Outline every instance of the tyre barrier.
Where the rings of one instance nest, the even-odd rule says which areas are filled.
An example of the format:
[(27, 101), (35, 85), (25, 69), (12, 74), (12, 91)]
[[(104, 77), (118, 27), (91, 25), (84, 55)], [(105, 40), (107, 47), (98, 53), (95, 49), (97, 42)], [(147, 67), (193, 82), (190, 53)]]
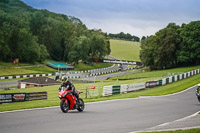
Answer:
[[(70, 79), (72, 79), (85, 78), (101, 75), (111, 73), (119, 71), (119, 68), (117, 67), (113, 70), (109, 70), (109, 69), (106, 71), (100, 72), (102, 71), (97, 71), (93, 73), (91, 73), (91, 72), (83, 77), (83, 75), (82, 75), (77, 72), (74, 73), (73, 71), (73, 74), (69, 72), (65, 73), (59, 73), (61, 74), (57, 73), (55, 74), (57, 75), (61, 75), (59, 77), (61, 78), (63, 76)], [(103, 68), (103, 69), (107, 70), (104, 68)]]
[(103, 89), (103, 96), (110, 96), (112, 95), (124, 93), (138, 90), (142, 90), (148, 88), (152, 88), (158, 86), (162, 86), (168, 84), (184, 79), (188, 78), (192, 76), (200, 73), (200, 69), (195, 69), (197, 70), (194, 70), (181, 74), (170, 76), (166, 78), (160, 79), (162, 80), (151, 81), (143, 83), (129, 84), (120, 85), (108, 86), (104, 86)]
[(22, 78), (26, 78), (31, 77), (29, 78), (33, 77), (37, 77), (48, 76), (53, 76), (57, 73), (50, 73), (48, 74), (39, 74), (25, 75), (19, 75), (15, 76), (17, 75), (13, 76), (10, 76), (0, 77), (0, 80), (5, 79), (13, 79)]

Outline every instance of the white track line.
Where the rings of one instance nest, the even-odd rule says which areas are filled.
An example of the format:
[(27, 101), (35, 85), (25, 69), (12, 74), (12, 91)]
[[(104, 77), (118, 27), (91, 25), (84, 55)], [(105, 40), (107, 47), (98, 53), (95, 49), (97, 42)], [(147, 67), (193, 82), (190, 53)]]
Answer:
[(150, 128), (145, 129), (150, 131), (139, 131), (129, 132), (131, 133), (135, 133), (146, 132), (150, 132), (165, 131), (170, 131), (181, 130), (179, 129), (184, 130), (195, 128), (200, 128), (200, 126), (189, 127), (181, 128), (173, 128), (171, 129), (157, 130), (152, 129), (154, 128), (166, 126), (174, 122), (184, 121), (185, 120), (193, 117), (199, 114), (200, 111), (197, 112), (189, 116), (187, 116), (183, 118), (176, 120), (175, 120), (171, 122), (164, 123)]
[(55, 106), (51, 107), (46, 107), (40, 108), (26, 109), (18, 110), (8, 111), (0, 112), (0, 114), (7, 113), (21, 112), (25, 111), (29, 111), (40, 110), (49, 109), (58, 108), (60, 106)]

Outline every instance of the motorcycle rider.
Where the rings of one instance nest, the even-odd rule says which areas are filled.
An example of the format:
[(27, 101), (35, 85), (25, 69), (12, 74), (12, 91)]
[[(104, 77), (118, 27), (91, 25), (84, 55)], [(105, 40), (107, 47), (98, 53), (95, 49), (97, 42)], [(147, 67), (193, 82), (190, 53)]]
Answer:
[(68, 88), (69, 91), (70, 89), (72, 93), (76, 98), (78, 102), (79, 100), (79, 95), (75, 88), (73, 83), (71, 82), (73, 81), (66, 80), (68, 81), (65, 80), (62, 85)]
[(198, 86), (196, 90), (196, 95), (200, 103), (200, 84), (198, 84)]

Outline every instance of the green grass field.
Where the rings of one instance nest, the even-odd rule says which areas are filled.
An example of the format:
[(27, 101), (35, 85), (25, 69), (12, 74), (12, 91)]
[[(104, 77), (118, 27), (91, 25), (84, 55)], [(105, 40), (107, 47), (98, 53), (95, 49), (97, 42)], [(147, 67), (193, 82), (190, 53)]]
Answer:
[(140, 61), (139, 57), (140, 47), (140, 43), (138, 42), (127, 41), (121, 40), (116, 40), (110, 39), (110, 43), (111, 51), (110, 55), (118, 59), (123, 60), (136, 61)]

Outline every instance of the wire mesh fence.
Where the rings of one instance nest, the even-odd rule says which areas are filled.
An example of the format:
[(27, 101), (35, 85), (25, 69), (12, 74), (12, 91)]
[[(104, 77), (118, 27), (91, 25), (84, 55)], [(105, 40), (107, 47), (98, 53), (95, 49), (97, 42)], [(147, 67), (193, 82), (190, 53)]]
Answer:
[(102, 95), (101, 88), (99, 85), (89, 85), (85, 88), (87, 89), (83, 89), (81, 90), (82, 92), (81, 96), (84, 98), (87, 98), (85, 99), (90, 98), (97, 97)]

